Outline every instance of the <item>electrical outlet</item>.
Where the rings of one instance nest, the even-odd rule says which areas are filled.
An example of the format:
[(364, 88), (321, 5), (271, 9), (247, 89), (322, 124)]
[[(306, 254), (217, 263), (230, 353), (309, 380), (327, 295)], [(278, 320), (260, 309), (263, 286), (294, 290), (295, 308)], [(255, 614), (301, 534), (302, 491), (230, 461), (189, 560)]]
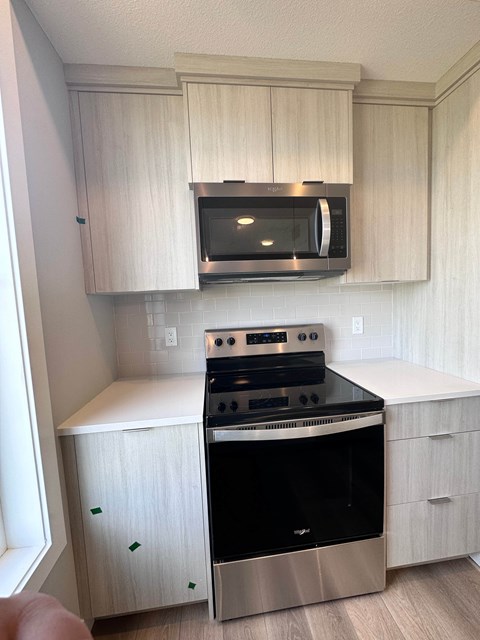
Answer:
[(177, 332), (176, 327), (165, 327), (165, 342), (167, 347), (177, 346)]
[(355, 335), (363, 334), (364, 332), (364, 320), (363, 316), (358, 316), (356, 317), (352, 317), (352, 334)]

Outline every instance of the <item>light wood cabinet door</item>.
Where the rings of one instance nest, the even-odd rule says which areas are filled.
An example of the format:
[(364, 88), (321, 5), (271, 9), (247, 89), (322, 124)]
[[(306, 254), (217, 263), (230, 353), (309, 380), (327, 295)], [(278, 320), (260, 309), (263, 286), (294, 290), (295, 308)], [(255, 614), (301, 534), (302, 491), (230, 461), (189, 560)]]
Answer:
[(352, 183), (352, 91), (292, 88), (272, 88), (272, 119), (274, 182), (301, 182), (305, 180), (320, 180), (333, 183)]
[(480, 431), (480, 395), (462, 398), (453, 398), (442, 400), (431, 400), (427, 402), (408, 402), (404, 404), (393, 404), (385, 406), (387, 431), (387, 440), (403, 440), (407, 438), (417, 438), (448, 433), (459, 433), (463, 431)]
[(190, 83), (186, 85), (188, 121), (190, 135), (191, 177), (193, 182), (221, 182), (225, 180), (244, 180), (248, 182), (273, 182), (270, 91), (269, 87)]
[(99, 93), (82, 92), (78, 95), (87, 207), (86, 224), (89, 228), (89, 234), (85, 234), (91, 243), (94, 285), (91, 292), (101, 293), (189, 289), (199, 288), (196, 272), (196, 246), (194, 240), (193, 197), (189, 189), (186, 169), (183, 107), (182, 96)]
[(457, 496), (453, 496), (449, 502), (435, 504), (425, 501), (396, 505), (387, 508), (387, 568), (395, 567), (467, 555), (480, 551), (480, 493)]
[(387, 440), (395, 440), (443, 434), (480, 430), (480, 396), (471, 396), (424, 402), (419, 402), (391, 405), (386, 406), (386, 426)]
[(391, 505), (456, 495), (480, 492), (480, 468), (478, 461), (480, 457), (480, 430), (471, 432), (452, 434), (448, 436), (439, 436), (392, 441), (387, 443), (387, 504)]
[(350, 212), (352, 268), (346, 272), (345, 282), (378, 282), (426, 280), (428, 276), (428, 262), (429, 118), (427, 107), (353, 104), (353, 156), (354, 170)]
[(145, 430), (101, 433), (75, 436), (75, 444), (90, 593), (93, 617), (97, 617), (185, 603), (206, 599), (206, 573), (198, 435), (197, 425), (193, 424)]

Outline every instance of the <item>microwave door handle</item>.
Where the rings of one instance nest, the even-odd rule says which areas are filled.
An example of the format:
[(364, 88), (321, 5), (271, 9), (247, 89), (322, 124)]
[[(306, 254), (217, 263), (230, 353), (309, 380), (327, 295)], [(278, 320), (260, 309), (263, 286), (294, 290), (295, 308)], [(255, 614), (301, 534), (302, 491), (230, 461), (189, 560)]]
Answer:
[(328, 257), (329, 250), (330, 246), (331, 234), (331, 219), (330, 210), (328, 202), (326, 198), (320, 198), (318, 202), (320, 206), (321, 215), (322, 221), (322, 239), (319, 252), (319, 257)]

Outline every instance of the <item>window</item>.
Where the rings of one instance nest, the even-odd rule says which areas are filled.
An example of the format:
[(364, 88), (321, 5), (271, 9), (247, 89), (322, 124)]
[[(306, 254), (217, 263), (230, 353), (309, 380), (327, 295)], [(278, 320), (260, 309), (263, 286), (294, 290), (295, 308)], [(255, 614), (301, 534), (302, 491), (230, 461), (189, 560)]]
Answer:
[[(42, 416), (42, 424), (37, 423), (37, 403), (46, 397), (42, 386), (42, 394), (36, 395), (30, 359), (29, 346), (38, 351), (38, 337), (41, 333), (41, 325), (29, 341), (21, 284), (19, 255), (16, 242), (11, 188), (7, 160), (7, 149), (2, 104), (0, 95), (0, 361), (0, 596), (6, 596), (25, 587), (36, 588), (40, 586), (59, 555), (65, 543), (65, 535), (52, 424)], [(33, 247), (24, 247), (22, 259), (34, 260)], [(56, 525), (53, 532), (50, 523), (54, 520)], [(57, 513), (57, 518), (52, 520), (52, 512)], [(44, 473), (48, 461), (48, 476)]]

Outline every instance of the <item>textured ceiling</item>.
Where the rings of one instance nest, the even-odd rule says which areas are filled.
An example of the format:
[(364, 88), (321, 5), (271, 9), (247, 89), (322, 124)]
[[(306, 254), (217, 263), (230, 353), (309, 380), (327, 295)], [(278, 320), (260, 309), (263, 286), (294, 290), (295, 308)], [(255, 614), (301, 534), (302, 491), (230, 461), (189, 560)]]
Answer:
[(71, 63), (173, 67), (173, 52), (234, 55), (362, 63), (364, 78), (434, 82), (480, 39), (480, 3), (475, 0), (143, 0), (26, 0), (28, 4), (64, 62)]

